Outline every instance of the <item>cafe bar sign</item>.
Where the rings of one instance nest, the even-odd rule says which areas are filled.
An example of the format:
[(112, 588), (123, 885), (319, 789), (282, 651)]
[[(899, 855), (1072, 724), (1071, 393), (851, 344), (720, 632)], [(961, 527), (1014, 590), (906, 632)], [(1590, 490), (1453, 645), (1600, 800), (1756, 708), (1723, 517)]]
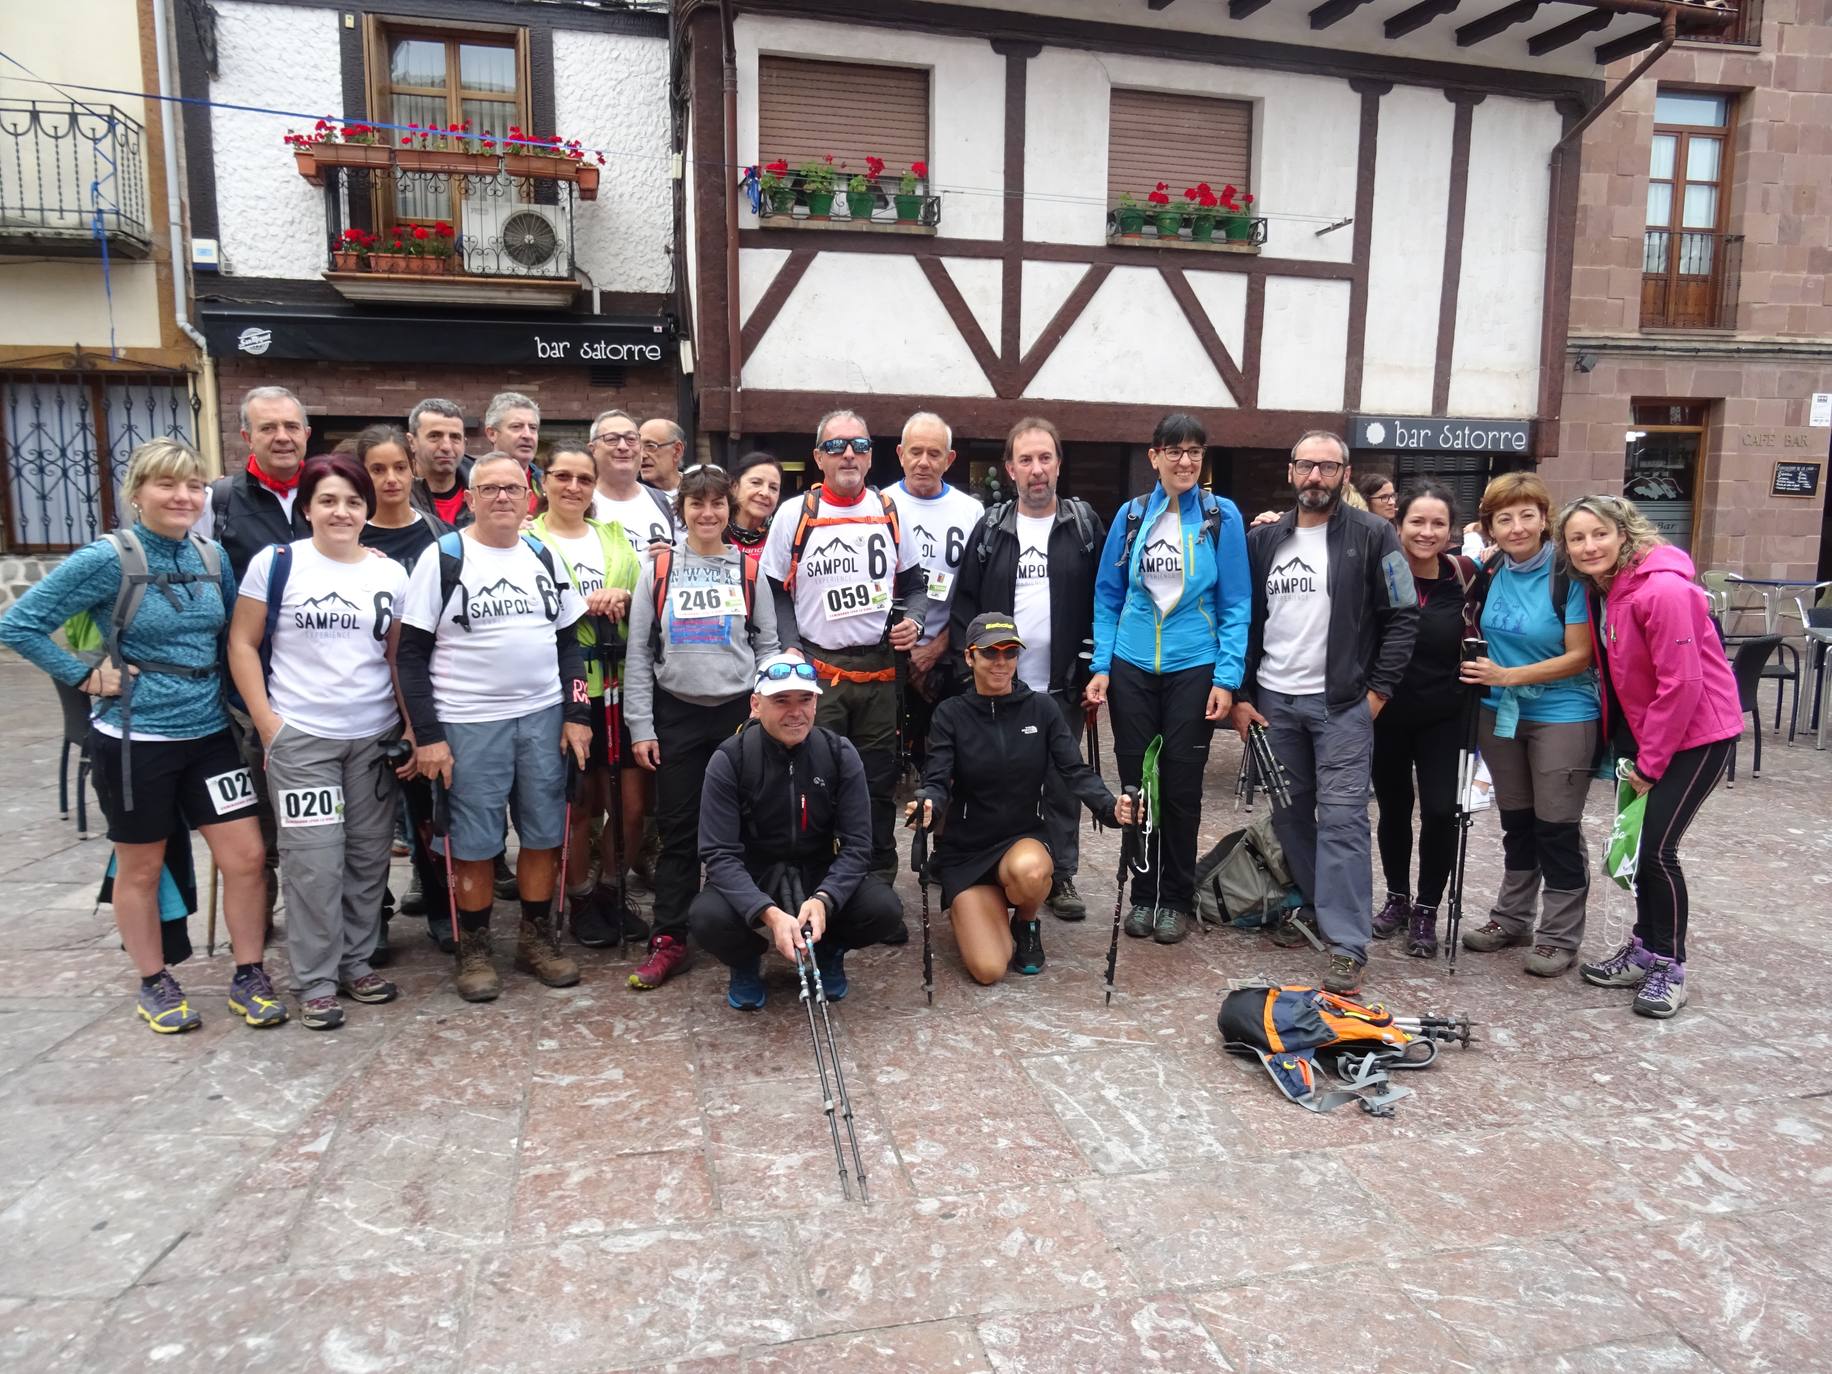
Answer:
[(1352, 450), (1380, 450), (1396, 452), (1432, 452), (1529, 456), (1532, 450), (1532, 421), (1509, 419), (1452, 418), (1391, 415), (1358, 415), (1351, 417), (1350, 445)]
[(635, 366), (660, 365), (671, 360), (674, 341), (665, 322), (606, 318), (521, 320), (497, 318), (423, 318), (260, 312), (244, 306), (202, 314), (204, 329), (212, 350), (221, 356), (351, 362), (518, 365), (534, 364)]

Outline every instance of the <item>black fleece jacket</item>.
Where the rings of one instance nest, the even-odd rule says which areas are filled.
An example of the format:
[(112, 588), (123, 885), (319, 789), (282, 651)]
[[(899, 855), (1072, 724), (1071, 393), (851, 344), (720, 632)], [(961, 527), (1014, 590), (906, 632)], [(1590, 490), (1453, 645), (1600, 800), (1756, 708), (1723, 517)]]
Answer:
[[(1073, 498), (1059, 499), (1047, 546), (1050, 587), (1050, 691), (1078, 694), (1091, 675), (1088, 659), (1081, 657), (1093, 627), (1094, 587), (1107, 530), (1098, 514)], [(947, 659), (963, 679), (971, 681), (962, 657), (971, 620), (984, 611), (1014, 612), (1019, 552), (1016, 502), (1006, 502), (992, 508), (967, 537), (950, 606), (950, 645)], [(1092, 543), (1085, 542), (1074, 513), (1079, 503)]]
[(1084, 762), (1056, 704), (1016, 680), (1009, 695), (988, 697), (971, 690), (938, 704), (931, 721), (927, 761), (918, 798), (931, 800), (947, 815), (936, 853), (945, 866), (1000, 851), (1018, 839), (1046, 833), (1042, 804), (1045, 779), (1052, 770), (1061, 773), (1074, 795), (1105, 823), (1114, 819), (1115, 800), (1098, 775)]

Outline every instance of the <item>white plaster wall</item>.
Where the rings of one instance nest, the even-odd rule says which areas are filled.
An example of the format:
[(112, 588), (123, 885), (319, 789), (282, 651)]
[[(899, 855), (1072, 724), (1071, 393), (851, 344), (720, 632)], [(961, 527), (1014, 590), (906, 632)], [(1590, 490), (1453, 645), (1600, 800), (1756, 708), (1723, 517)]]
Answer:
[(1551, 105), (1491, 96), (1473, 110), (1467, 206), (1448, 407), (1452, 415), (1527, 417), (1537, 410), (1550, 151), (1560, 136), (1561, 118)]
[(746, 322), (790, 255), (787, 249), (741, 249), (739, 257), (739, 293), (740, 323)]
[(1083, 264), (1029, 261), (1022, 263), (1022, 286), (1020, 336), (1020, 353), (1028, 351), (1060, 307), (1089, 269)]
[[(110, 310), (99, 262), (36, 262), (28, 268), (14, 265), (0, 275), (0, 345), (40, 345), (67, 351), (74, 345), (105, 353), (110, 345)], [(170, 298), (159, 289), (153, 262), (116, 259), (110, 261), (110, 279), (113, 301), (114, 344), (122, 348), (159, 348), (161, 307)]]
[[(739, 164), (752, 166), (761, 160), (758, 144), (757, 60), (760, 53), (931, 69), (929, 170), (931, 193), (942, 196), (940, 232), (950, 237), (996, 239), (1002, 231), (1004, 60), (983, 40), (943, 37), (871, 27), (741, 15), (735, 25), (739, 86), (737, 111)], [(740, 215), (741, 228), (757, 227), (756, 217), (744, 203)]]
[(1397, 87), (1381, 99), (1365, 337), (1362, 409), (1426, 415), (1430, 412), (1435, 369), (1438, 305), (1441, 293), (1455, 107), (1436, 89)]
[(1345, 281), (1274, 277), (1267, 280), (1264, 330), (1261, 347), (1260, 404), (1261, 409), (1337, 410), (1343, 402), (1350, 285)]
[(1003, 268), (998, 261), (986, 259), (944, 258), (942, 264), (964, 299), (986, 339), (996, 352), (999, 346), (1001, 329)]
[(574, 201), (575, 259), (601, 290), (662, 293), (672, 289), (673, 206), (668, 99), (668, 53), (666, 39), (560, 30), (554, 34), (555, 132), (607, 151), (596, 202)]
[(817, 256), (752, 356), (744, 359), (743, 386), (763, 389), (832, 390), (863, 396), (880, 393), (986, 397), (994, 392), (913, 258), (876, 254), (825, 252)]
[[(281, 141), (288, 131), (310, 132), (311, 122), (216, 108), (211, 111), (223, 272), (228, 275), (312, 279), (325, 269), (327, 248), (323, 188), (310, 186), (297, 172), (292, 155)], [(223, 1), (217, 4), (218, 77), (210, 83), (209, 94), (213, 101), (339, 115), (343, 110), (337, 10)]]
[(1354, 211), (1360, 99), (1345, 80), (1047, 47), (1031, 64), (1027, 89), (1025, 236), (1034, 240), (1088, 244), (1104, 242), (1108, 164), (1108, 112), (1112, 87), (1155, 89), (1251, 101), (1255, 105), (1251, 178), (1256, 210), (1269, 218), (1269, 238), (1263, 256), (1346, 263), (1352, 255), (1352, 235), (1344, 229), (1318, 238), (1315, 230)]
[(1248, 278), (1244, 273), (1225, 271), (1189, 271), (1184, 275), (1237, 366), (1243, 362), (1245, 338), (1245, 314)]
[(1156, 268), (1119, 268), (1112, 272), (1024, 393), (1029, 398), (1233, 408), (1235, 403)]

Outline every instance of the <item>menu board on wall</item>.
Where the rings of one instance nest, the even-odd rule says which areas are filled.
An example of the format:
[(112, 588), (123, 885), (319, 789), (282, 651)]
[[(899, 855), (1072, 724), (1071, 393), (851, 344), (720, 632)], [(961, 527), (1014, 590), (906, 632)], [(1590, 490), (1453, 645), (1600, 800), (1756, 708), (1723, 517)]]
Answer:
[(1821, 464), (1817, 462), (1795, 461), (1779, 461), (1775, 463), (1771, 487), (1771, 496), (1811, 498), (1818, 494)]

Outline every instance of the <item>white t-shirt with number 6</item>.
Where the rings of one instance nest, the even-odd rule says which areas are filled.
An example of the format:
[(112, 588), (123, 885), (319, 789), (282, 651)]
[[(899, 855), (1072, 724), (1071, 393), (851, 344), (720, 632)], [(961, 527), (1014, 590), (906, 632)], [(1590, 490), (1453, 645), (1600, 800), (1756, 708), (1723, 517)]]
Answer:
[[(822, 523), (809, 526), (792, 590), (799, 635), (812, 644), (834, 649), (873, 646), (882, 640), (898, 573), (919, 565), (908, 519), (901, 520), (901, 540), (894, 542), (878, 493), (868, 489), (854, 505), (839, 505), (823, 498), (817, 514)], [(784, 501), (773, 520), (758, 571), (779, 583), (787, 580), (790, 553), (805, 498), (798, 496)]]

